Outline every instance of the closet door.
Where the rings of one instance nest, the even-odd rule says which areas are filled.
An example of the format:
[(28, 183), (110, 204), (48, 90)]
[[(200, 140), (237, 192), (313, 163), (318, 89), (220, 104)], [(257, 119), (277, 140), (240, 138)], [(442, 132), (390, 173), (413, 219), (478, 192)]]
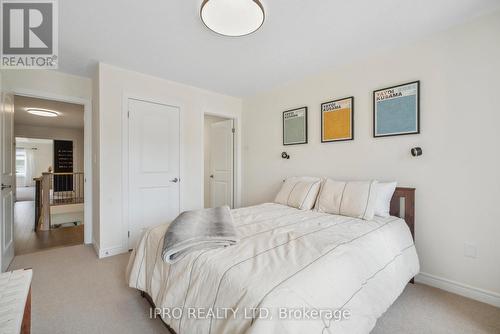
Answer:
[(167, 105), (132, 99), (128, 99), (129, 123), (128, 131), (129, 159), (128, 165), (129, 173), (129, 248), (134, 248), (143, 231), (148, 227), (172, 221), (179, 213), (180, 193), (180, 137), (179, 108)]
[(233, 120), (225, 120), (227, 121), (218, 122), (211, 124), (210, 143), (210, 207), (216, 207), (226, 205), (233, 208), (233, 126)]

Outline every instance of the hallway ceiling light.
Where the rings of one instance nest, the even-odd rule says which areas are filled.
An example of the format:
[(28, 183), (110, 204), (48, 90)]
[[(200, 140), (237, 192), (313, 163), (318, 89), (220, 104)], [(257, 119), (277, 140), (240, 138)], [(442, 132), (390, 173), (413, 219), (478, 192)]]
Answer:
[(263, 25), (265, 17), (264, 9), (259, 0), (204, 0), (201, 6), (200, 15), (203, 22), (209, 29), (221, 35), (233, 37), (248, 35), (256, 31)]
[(45, 109), (33, 108), (29, 108), (27, 109), (26, 109), (28, 113), (38, 116), (47, 117), (56, 117), (60, 114), (58, 112), (50, 110)]

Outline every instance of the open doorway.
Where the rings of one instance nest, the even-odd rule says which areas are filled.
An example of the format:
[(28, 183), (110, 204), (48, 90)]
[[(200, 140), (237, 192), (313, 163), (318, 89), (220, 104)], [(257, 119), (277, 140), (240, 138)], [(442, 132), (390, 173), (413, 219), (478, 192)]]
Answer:
[(204, 117), (204, 207), (208, 208), (226, 205), (234, 209), (235, 182), (234, 181), (235, 156), (234, 151), (234, 120), (229, 118), (205, 114)]
[(16, 149), (15, 152), (15, 167), (16, 179), (15, 181), (16, 187), (14, 191), (15, 193), (16, 202), (35, 202), (35, 183), (34, 178), (40, 176), (52, 166), (53, 160), (53, 140), (47, 139), (16, 137), (15, 142)]
[(84, 242), (84, 105), (23, 96), (14, 95), (15, 172), (16, 172), (14, 192), (15, 201), (14, 208), (14, 254), (19, 255), (50, 248), (80, 244)]

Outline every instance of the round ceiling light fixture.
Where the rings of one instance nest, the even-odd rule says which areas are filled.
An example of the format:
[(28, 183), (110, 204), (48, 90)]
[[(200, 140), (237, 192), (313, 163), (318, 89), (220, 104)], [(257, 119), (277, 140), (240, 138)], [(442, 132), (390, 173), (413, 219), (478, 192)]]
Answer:
[(56, 117), (60, 114), (58, 112), (46, 109), (34, 108), (30, 108), (26, 109), (28, 113), (38, 116), (47, 117)]
[(265, 18), (265, 14), (264, 9), (259, 0), (204, 0), (201, 6), (200, 13), (201, 19), (208, 28), (218, 34), (231, 37), (236, 37), (248, 35), (258, 30), (263, 25)]

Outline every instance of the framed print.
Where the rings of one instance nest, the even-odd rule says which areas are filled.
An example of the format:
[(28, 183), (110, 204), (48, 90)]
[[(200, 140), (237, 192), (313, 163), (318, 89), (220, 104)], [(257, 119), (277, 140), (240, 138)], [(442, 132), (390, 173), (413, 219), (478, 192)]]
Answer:
[(415, 134), (420, 133), (419, 89), (420, 87), (420, 81), (416, 81), (400, 85), (377, 90), (373, 92), (374, 124), (373, 129), (374, 133), (374, 137), (379, 137), (400, 135)]
[(354, 98), (353, 96), (328, 102), (326, 102), (321, 104), (321, 143), (329, 142), (353, 140), (354, 138)]
[(283, 145), (307, 144), (307, 107), (302, 107), (296, 109), (290, 110), (283, 112)]

